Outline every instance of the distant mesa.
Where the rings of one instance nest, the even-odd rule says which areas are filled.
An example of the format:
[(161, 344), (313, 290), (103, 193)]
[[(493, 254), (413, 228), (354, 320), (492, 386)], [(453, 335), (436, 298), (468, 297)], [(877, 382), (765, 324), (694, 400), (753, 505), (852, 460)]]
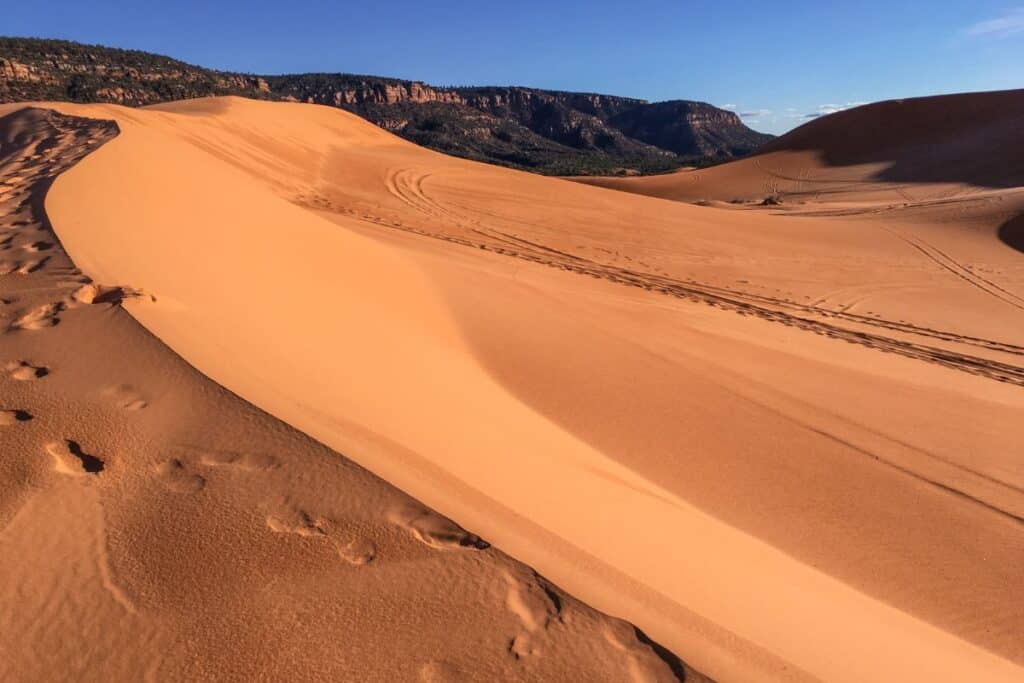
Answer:
[(200, 97), (224, 95), (314, 103), (346, 109), (410, 141), (447, 154), (552, 175), (630, 175), (663, 172), (687, 166), (700, 166), (747, 155), (774, 137), (748, 129), (737, 114), (706, 103), (682, 100), (653, 103), (638, 99), (587, 93), (552, 91), (521, 87), (436, 87), (415, 81), (336, 73), (261, 76), (214, 71), (150, 53), (54, 40), (0, 37), (0, 102), (39, 101), (109, 102), (135, 106)]

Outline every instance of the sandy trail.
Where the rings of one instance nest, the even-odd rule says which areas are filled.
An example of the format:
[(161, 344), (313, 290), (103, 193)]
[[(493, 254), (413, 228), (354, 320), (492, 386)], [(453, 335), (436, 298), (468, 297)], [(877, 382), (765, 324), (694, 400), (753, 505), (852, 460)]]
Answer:
[(1011, 303), (1024, 289), (1019, 256), (991, 237), (992, 208), (969, 209), (955, 226), (930, 230), (923, 249), (906, 243), (936, 221), (912, 212), (883, 228), (860, 215), (815, 219), (693, 207), (463, 162), (414, 148), (345, 113), (324, 108), (226, 99), (131, 111), (115, 107), (59, 107), (118, 122), (122, 134), (60, 178), (46, 201), (61, 240), (83, 270), (101, 281), (125, 282), (157, 296), (155, 303), (129, 304), (132, 315), (200, 371), (259, 407), (341, 452), (520, 558), (601, 609), (626, 617), (696, 666), (723, 681), (758, 678), (1014, 680), (1021, 671), (1022, 498), (1020, 309)]
[(0, 284), (0, 434), (0, 680), (261, 680), (266, 679), (400, 681), (503, 680), (704, 680), (629, 624), (595, 612), (521, 564), (342, 457), (254, 407), (199, 374), (132, 319), (122, 304), (158, 305), (150, 295), (132, 287), (93, 282), (71, 262), (52, 231), (42, 203), (55, 177), (113, 138), (117, 131), (109, 122), (65, 117), (43, 109), (22, 109), (0, 119), (0, 254), (5, 265)]

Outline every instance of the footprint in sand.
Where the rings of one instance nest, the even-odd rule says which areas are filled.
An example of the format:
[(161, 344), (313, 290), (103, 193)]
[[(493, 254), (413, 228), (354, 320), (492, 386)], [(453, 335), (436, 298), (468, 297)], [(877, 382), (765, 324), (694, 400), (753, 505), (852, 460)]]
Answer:
[(43, 259), (26, 261), (20, 264), (15, 272), (20, 275), (27, 275), (35, 272), (43, 267), (49, 259), (49, 256)]
[(552, 620), (558, 617), (562, 610), (561, 600), (554, 590), (535, 574), (531, 576), (517, 576), (506, 570), (504, 577), (507, 585), (506, 606), (520, 621), (525, 629), (530, 632), (546, 629)]
[(349, 564), (360, 566), (369, 563), (376, 557), (377, 551), (376, 545), (369, 539), (358, 537), (353, 537), (338, 530), (334, 522), (300, 509), (290, 508), (265, 518), (268, 528), (275, 533), (293, 534), (306, 538), (322, 538), (332, 543), (339, 556)]
[(4, 427), (13, 425), (19, 422), (25, 422), (34, 418), (29, 412), (22, 410), (11, 410), (5, 409), (0, 411), (0, 427)]
[(59, 321), (57, 315), (63, 308), (63, 304), (59, 303), (50, 303), (38, 307), (26, 313), (14, 321), (11, 326), (14, 329), (33, 330), (37, 330), (55, 326)]
[(548, 627), (553, 620), (559, 617), (562, 609), (561, 600), (555, 591), (535, 574), (528, 576), (520, 576), (507, 571), (504, 575), (507, 587), (505, 605), (518, 618), (524, 630), (513, 637), (508, 648), (510, 653), (517, 659), (540, 656), (543, 652), (537, 636)]
[(70, 440), (46, 443), (45, 449), (54, 460), (54, 469), (63, 474), (77, 477), (89, 475), (97, 475), (104, 470), (104, 462), (95, 456), (85, 453), (77, 442)]
[(248, 471), (266, 471), (278, 468), (278, 462), (274, 457), (263, 454), (242, 452), (218, 451), (205, 453), (200, 456), (200, 462), (204, 465), (214, 467), (228, 467)]
[(479, 549), (487, 549), (490, 544), (462, 528), (449, 519), (415, 503), (408, 503), (392, 510), (387, 517), (390, 521), (406, 529), (417, 539), (425, 544), (438, 549), (465, 547)]
[(157, 466), (156, 470), (159, 481), (167, 489), (176, 493), (194, 493), (205, 487), (206, 479), (200, 475), (190, 472), (182, 461), (176, 459), (172, 459)]
[(41, 240), (27, 244), (22, 247), (26, 252), (32, 253), (36, 253), (49, 250), (54, 246), (52, 242), (44, 241)]
[(468, 679), (463, 672), (456, 666), (448, 662), (440, 661), (430, 661), (421, 666), (419, 672), (419, 680), (423, 683), (457, 683)]
[(377, 551), (376, 545), (368, 539), (364, 538), (355, 538), (345, 542), (334, 541), (336, 548), (340, 557), (347, 562), (353, 565), (359, 566), (364, 565), (370, 562), (376, 557)]
[(134, 387), (128, 384), (120, 384), (106, 387), (101, 393), (119, 407), (125, 410), (133, 412), (144, 409), (148, 406), (148, 402), (140, 392)]
[(528, 632), (521, 632), (513, 637), (508, 646), (508, 652), (517, 660), (542, 656), (544, 652), (534, 635)]
[(28, 362), (23, 360), (7, 362), (4, 366), (4, 370), (10, 379), (21, 381), (31, 381), (43, 378), (49, 374), (49, 369), (44, 366), (35, 366)]
[[(144, 296), (144, 291), (128, 287), (100, 285), (95, 283), (85, 283), (72, 293), (69, 300), (69, 305), (82, 304), (104, 304), (119, 305), (127, 299), (135, 298)], [(151, 300), (155, 301), (155, 297), (150, 296)]]
[(629, 680), (635, 683), (676, 683), (687, 678), (684, 665), (672, 654), (656, 645), (629, 623), (616, 621), (604, 626), (604, 635), (606, 640), (612, 647), (625, 655)]
[(273, 532), (294, 534), (304, 537), (327, 536), (326, 520), (315, 518), (304, 510), (290, 510), (267, 518), (267, 525)]

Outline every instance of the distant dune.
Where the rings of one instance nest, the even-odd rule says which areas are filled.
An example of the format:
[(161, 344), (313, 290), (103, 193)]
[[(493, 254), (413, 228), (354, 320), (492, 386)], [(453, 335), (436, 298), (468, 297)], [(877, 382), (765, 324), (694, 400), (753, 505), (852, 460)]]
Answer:
[(879, 102), (816, 119), (764, 145), (751, 157), (703, 170), (640, 178), (582, 178), (580, 182), (679, 201), (716, 200), (760, 201), (770, 196), (798, 201), (847, 201), (880, 200), (904, 202), (960, 196), (971, 191), (1024, 186), (1024, 156), (1021, 152), (1021, 132), (1024, 128), (1024, 89), (939, 96)]
[[(48, 372), (42, 381), (18, 383), (16, 410), (55, 416), (8, 420), (31, 464), (7, 465), (11, 491), (1, 539), (12, 552), (0, 553), (0, 584), (29, 586), (30, 601), (10, 587), (4, 603), (23, 605), (0, 628), (18, 656), (40, 641), (62, 648), (76, 629), (97, 635), (95, 650), (118, 647), (118, 670), (139, 673), (155, 660), (176, 674), (275, 672), (296, 661), (310, 674), (430, 680), (697, 680), (689, 665), (717, 680), (1019, 680), (1024, 671), (1020, 588), (1024, 583), (1024, 473), (1018, 451), (1024, 435), (1024, 263), (1014, 245), (1024, 197), (986, 175), (984, 158), (967, 176), (912, 181), (877, 177), (914, 156), (902, 148), (832, 166), (814, 148), (778, 148), (735, 164), (639, 181), (700, 185), (699, 207), (464, 161), (419, 148), (343, 111), (320, 106), (215, 98), (134, 110), (112, 105), (44, 105), (77, 119), (8, 138), (36, 141), (23, 165), (10, 167), (4, 197), (17, 244), (8, 278), (50, 272), (52, 293), (37, 299), (6, 289), (12, 377)], [(53, 263), (31, 252), (45, 225), (23, 238), (25, 183), (63, 170), (45, 197)], [(106, 454), (71, 431), (69, 412), (95, 417), (111, 429), (130, 419), (150, 420)], [(796, 188), (763, 185), (806, 166), (813, 187), (834, 187), (832, 172), (852, 189), (814, 200), (826, 190), (800, 187), (800, 210), (787, 210)], [(1006, 120), (980, 119), (978, 148), (993, 155)], [(69, 169), (46, 169), (48, 148), (84, 158)], [(780, 208), (715, 204), (781, 194)], [(87, 573), (63, 572), (56, 559), (74, 552)], [(40, 345), (71, 327), (60, 351)], [(34, 394), (67, 374), (75, 383)], [(481, 537), (526, 564), (485, 548)], [(133, 336), (104, 337), (111, 325)], [(69, 408), (62, 394), (87, 397)]]

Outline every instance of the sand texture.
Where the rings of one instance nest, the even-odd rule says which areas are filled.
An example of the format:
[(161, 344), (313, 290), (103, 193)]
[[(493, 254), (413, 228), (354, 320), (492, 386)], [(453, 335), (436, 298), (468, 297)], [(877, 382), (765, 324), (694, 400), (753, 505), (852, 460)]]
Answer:
[[(8, 247), (4, 254), (4, 408), (33, 415), (0, 428), (19, 456), (4, 462), (0, 581), (22, 605), (2, 624), (4, 648), (41, 666), (27, 648), (69, 649), (66, 662), (101, 652), (118, 671), (249, 675), (281, 669), (387, 680), (653, 680), (685, 673), (680, 659), (716, 680), (1019, 680), (1024, 673), (1024, 494), (1024, 261), (1019, 236), (1024, 194), (977, 163), (967, 178), (913, 178), (912, 152), (900, 148), (907, 179), (871, 169), (872, 187), (836, 198), (784, 197), (781, 206), (704, 193), (702, 206), (481, 165), (422, 150), (344, 112), (319, 106), (214, 98), (141, 109), (63, 105), (13, 113), (5, 122), (5, 175)], [(714, 173), (726, 194), (745, 184), (755, 158), (660, 180)], [(984, 155), (1006, 146), (997, 120), (970, 140)], [(812, 155), (817, 169), (846, 168), (795, 145), (769, 154)], [(68, 630), (97, 632), (90, 649), (78, 648)], [(892, 202), (902, 183), (921, 191)]]
[(0, 281), (0, 444), (0, 681), (200, 680), (488, 681), (503, 680), (705, 680), (633, 626), (594, 611), (475, 535), (204, 377), (133, 320), (125, 305), (161, 305), (159, 298), (136, 288), (93, 281), (73, 264), (57, 240), (42, 203), (54, 177), (116, 136), (114, 124), (29, 108), (0, 118), (0, 254), (7, 265)]

